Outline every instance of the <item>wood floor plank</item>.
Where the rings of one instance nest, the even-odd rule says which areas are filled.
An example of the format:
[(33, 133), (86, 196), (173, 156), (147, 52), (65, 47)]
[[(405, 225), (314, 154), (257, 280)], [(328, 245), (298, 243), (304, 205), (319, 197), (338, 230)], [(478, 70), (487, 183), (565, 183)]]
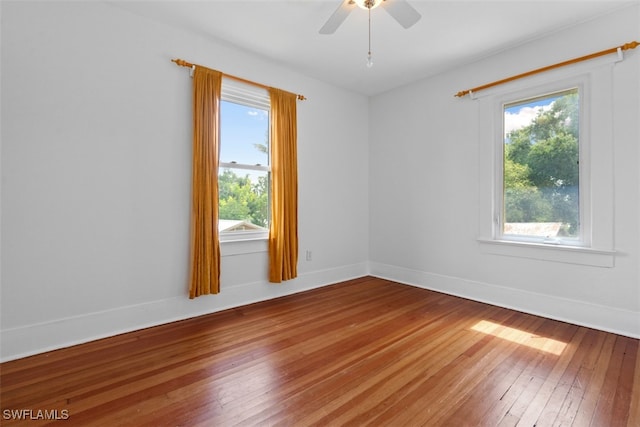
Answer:
[[(581, 366), (586, 353), (576, 351), (569, 360), (565, 370), (559, 378), (545, 406), (543, 411), (537, 421), (537, 425), (553, 425), (561, 415), (564, 408), (568, 409), (572, 406), (570, 398), (573, 397), (569, 393)], [(586, 333), (586, 329), (582, 328), (577, 332), (576, 337), (569, 342), (570, 346), (578, 349)], [(568, 401), (567, 407), (563, 406), (566, 401)]]
[(503, 418), (507, 416), (512, 407), (520, 397), (530, 383), (533, 372), (538, 372), (545, 368), (541, 364), (546, 363), (551, 366), (552, 361), (551, 357), (544, 358), (543, 353), (534, 347), (521, 346), (513, 354), (511, 368), (502, 378), (496, 378), (496, 373), (492, 372), (487, 380), (479, 384), (474, 391), (472, 399), (465, 403), (465, 408), (487, 408), (484, 412), (478, 411), (456, 411), (455, 418), (450, 419), (453, 425), (454, 420), (471, 425), (480, 425), (480, 424), (497, 426), (501, 423)]
[(631, 401), (630, 403), (629, 416), (627, 423), (627, 427), (638, 426), (640, 425), (640, 342), (636, 339), (636, 351), (634, 373), (632, 377), (632, 383), (630, 395)]
[[(555, 426), (571, 426), (575, 419), (577, 413), (586, 391), (590, 376), (593, 374), (593, 366), (601, 348), (602, 343), (598, 344), (598, 338), (603, 336), (595, 330), (587, 329), (580, 346), (585, 350), (577, 354), (578, 355), (572, 362), (573, 368), (570, 372), (575, 372), (572, 379), (567, 377), (566, 382), (571, 381), (571, 384), (559, 410), (556, 419), (553, 424)], [(577, 345), (576, 341), (572, 341), (569, 345)]]
[(639, 341), (627, 338), (628, 337), (622, 337), (626, 343), (626, 347), (622, 363), (619, 377), (619, 381), (615, 388), (614, 406), (612, 413), (612, 419), (617, 420), (622, 420), (626, 418), (627, 422), (631, 412), (630, 409), (632, 402), (630, 401), (632, 394), (635, 369), (635, 362), (638, 357)]
[[(0, 364), (0, 406), (3, 425), (166, 426), (415, 426), (639, 426), (640, 414), (640, 359), (638, 340), (556, 321), (375, 278), (364, 277), (307, 292), (143, 330), (6, 363)], [(17, 420), (45, 410), (68, 415), (68, 420)]]
[(605, 380), (606, 372), (613, 350), (613, 346), (616, 339), (616, 335), (603, 335), (603, 339), (602, 344), (599, 348), (598, 356), (593, 366), (590, 371), (590, 376), (587, 381), (585, 392), (574, 421), (574, 425), (581, 426), (590, 426), (595, 413), (596, 409), (602, 390), (603, 384)]
[[(629, 350), (627, 345), (632, 343), (625, 337), (617, 336), (615, 342), (612, 355), (609, 362), (603, 385), (601, 389), (601, 393), (592, 422), (592, 426), (607, 425), (612, 425), (614, 422), (620, 425), (626, 425), (629, 412), (630, 385), (628, 379), (633, 377), (633, 372), (629, 365), (633, 366), (635, 364), (629, 364), (625, 365), (624, 361), (630, 359), (625, 357)], [(635, 351), (632, 351), (633, 356), (635, 359)]]

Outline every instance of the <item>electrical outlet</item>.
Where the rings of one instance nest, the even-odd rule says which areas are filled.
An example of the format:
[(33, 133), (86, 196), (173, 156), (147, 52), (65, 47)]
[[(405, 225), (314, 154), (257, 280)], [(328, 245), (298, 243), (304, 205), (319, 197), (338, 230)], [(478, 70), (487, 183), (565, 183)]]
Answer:
[(306, 250), (306, 261), (312, 261), (312, 251), (310, 250)]

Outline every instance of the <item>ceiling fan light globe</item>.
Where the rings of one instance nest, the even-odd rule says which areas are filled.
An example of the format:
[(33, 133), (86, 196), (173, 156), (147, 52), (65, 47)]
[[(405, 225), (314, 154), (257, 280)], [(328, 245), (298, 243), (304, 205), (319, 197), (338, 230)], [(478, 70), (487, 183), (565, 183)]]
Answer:
[(384, 0), (354, 0), (358, 7), (359, 7), (365, 10), (372, 9), (373, 9), (379, 6), (383, 1)]

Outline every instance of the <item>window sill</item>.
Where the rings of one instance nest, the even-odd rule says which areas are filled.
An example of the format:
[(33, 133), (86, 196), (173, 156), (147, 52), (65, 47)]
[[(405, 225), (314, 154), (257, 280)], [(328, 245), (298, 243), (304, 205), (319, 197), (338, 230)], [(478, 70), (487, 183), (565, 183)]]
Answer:
[(483, 252), (490, 254), (535, 259), (538, 260), (610, 268), (614, 267), (615, 261), (615, 251), (601, 250), (583, 247), (536, 243), (510, 241), (479, 238), (478, 241)]
[(221, 240), (220, 243), (221, 257), (240, 255), (254, 253), (259, 253), (268, 252), (268, 237), (257, 237), (257, 238), (229, 240)]

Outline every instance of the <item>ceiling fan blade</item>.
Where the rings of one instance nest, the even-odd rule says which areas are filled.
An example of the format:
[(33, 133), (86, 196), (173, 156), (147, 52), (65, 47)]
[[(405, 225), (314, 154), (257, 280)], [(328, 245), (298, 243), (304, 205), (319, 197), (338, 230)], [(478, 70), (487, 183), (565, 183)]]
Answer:
[(406, 29), (412, 26), (420, 20), (421, 16), (406, 0), (384, 0), (381, 5), (400, 25)]
[(343, 22), (356, 5), (353, 0), (343, 0), (340, 6), (338, 7), (319, 31), (320, 34), (333, 34), (337, 29)]

